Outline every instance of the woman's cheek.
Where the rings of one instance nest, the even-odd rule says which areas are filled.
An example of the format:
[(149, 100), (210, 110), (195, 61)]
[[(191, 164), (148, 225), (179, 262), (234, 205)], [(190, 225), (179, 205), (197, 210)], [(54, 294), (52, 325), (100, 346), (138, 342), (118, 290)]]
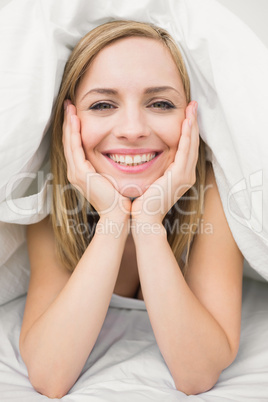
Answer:
[(85, 119), (81, 119), (81, 135), (82, 145), (84, 149), (86, 155), (87, 157), (90, 153), (99, 142), (98, 136), (99, 138), (99, 136), (97, 132), (95, 132), (94, 127), (90, 124)]
[(174, 125), (172, 128), (171, 126), (169, 132), (167, 127), (167, 131), (166, 129), (167, 134), (164, 140), (164, 141), (168, 147), (171, 151), (176, 152), (178, 147), (181, 136), (181, 129), (175, 130), (174, 129)]

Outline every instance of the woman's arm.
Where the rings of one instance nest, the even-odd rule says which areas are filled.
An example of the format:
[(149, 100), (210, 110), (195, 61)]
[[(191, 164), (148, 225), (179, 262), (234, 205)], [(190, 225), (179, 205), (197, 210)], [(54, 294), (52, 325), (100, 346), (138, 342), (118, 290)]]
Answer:
[[(20, 339), (20, 348), (23, 360), (27, 366), (30, 380), (35, 388), (40, 392), (51, 397), (60, 397), (68, 391), (77, 379), (94, 345), (104, 320), (117, 278), (128, 230), (130, 200), (121, 199), (125, 206), (124, 212), (116, 205), (111, 209), (115, 199), (120, 197), (113, 186), (102, 176), (96, 173), (88, 160), (86, 160), (81, 141), (80, 124), (75, 107), (67, 100), (63, 130), (63, 140), (69, 180), (87, 199), (95, 208), (100, 216), (94, 236), (71, 276), (56, 257), (54, 234), (48, 219), (29, 227), (28, 234), (28, 244), (31, 269), (31, 276)], [(114, 236), (114, 224), (121, 230), (119, 236)]]
[[(31, 276), (20, 339), (20, 349), (22, 357), (27, 367), (30, 380), (37, 391), (50, 397), (62, 397), (70, 389), (77, 379), (94, 345), (104, 321), (116, 280), (127, 235), (127, 226), (126, 221), (116, 222), (124, 227), (120, 236), (116, 238), (112, 233), (97, 231), (72, 275), (60, 264), (55, 255), (54, 239), (52, 229), (48, 219), (28, 228), (28, 243), (31, 266)], [(100, 220), (98, 225), (104, 223)]]
[(158, 234), (143, 234), (139, 229), (139, 235), (135, 235), (135, 228), (133, 233), (136, 249), (139, 273), (143, 295), (158, 345), (174, 379), (177, 389), (189, 394), (196, 394), (210, 389), (216, 382), (222, 370), (231, 364), (237, 354), (240, 334), (242, 278), (242, 256), (236, 245), (226, 221), (212, 170), (209, 168), (207, 184), (213, 187), (206, 192), (203, 220), (204, 228), (208, 222), (213, 227), (213, 233), (199, 233), (194, 241), (190, 256), (188, 272), (185, 280), (175, 259), (167, 240), (164, 227), (159, 225), (160, 229)]

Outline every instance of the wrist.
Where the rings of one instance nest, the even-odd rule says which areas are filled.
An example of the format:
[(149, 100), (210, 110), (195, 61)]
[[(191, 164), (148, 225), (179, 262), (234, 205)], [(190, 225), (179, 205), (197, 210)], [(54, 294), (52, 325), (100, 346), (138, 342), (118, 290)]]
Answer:
[(148, 239), (151, 237), (156, 237), (167, 238), (167, 233), (165, 228), (162, 223), (158, 222), (151, 222), (147, 220), (145, 221), (141, 220), (133, 219), (131, 221), (131, 230), (134, 241), (145, 241), (143, 240)]
[(120, 197), (118, 202), (114, 203), (108, 208), (104, 211), (99, 211), (99, 215), (101, 220), (103, 220), (107, 219), (116, 222), (126, 222), (129, 220), (130, 216), (131, 206), (131, 202), (128, 198), (122, 197)]
[(113, 215), (111, 215), (101, 216), (97, 224), (95, 232), (97, 234), (105, 235), (114, 237), (115, 238), (123, 237), (127, 237), (129, 230), (129, 216), (125, 215), (117, 214)]

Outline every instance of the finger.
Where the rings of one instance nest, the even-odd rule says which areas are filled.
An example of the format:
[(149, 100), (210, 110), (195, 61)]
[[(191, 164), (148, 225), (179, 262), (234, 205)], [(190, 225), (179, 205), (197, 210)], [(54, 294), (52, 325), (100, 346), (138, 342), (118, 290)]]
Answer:
[[(182, 126), (182, 130), (181, 137), (179, 142), (178, 151), (184, 152), (183, 153), (186, 157), (190, 151), (192, 139), (192, 133), (194, 133), (194, 139), (196, 139), (196, 134), (198, 129), (197, 124), (197, 107), (198, 105), (196, 101), (191, 101), (187, 107), (186, 110), (186, 118), (183, 123)], [(175, 160), (176, 162), (176, 158), (175, 156)]]
[(86, 170), (87, 171), (95, 172), (95, 170), (91, 164), (86, 158), (84, 150), (82, 144), (82, 142), (80, 130), (80, 121), (76, 114), (72, 114), (70, 120), (71, 118), (71, 135), (70, 142), (73, 159), (74, 164), (78, 170), (82, 172)]
[(63, 140), (64, 153), (67, 165), (68, 170), (74, 171), (75, 167), (74, 165), (72, 152), (71, 147), (71, 129), (72, 131), (71, 125), (71, 121), (69, 105), (68, 103), (67, 107), (64, 112), (64, 120), (63, 127), (62, 132), (63, 130), (63, 135), (62, 142)]
[(63, 128), (63, 137), (62, 139), (64, 144), (65, 138), (65, 130), (67, 122), (67, 119), (68, 107), (71, 103), (72, 102), (68, 99), (67, 98), (64, 102), (64, 116), (62, 130)]
[(65, 111), (70, 103), (71, 105), (71, 100), (69, 99), (65, 99), (64, 104), (64, 109)]
[(192, 121), (192, 124), (190, 136), (191, 141), (189, 153), (188, 157), (187, 170), (190, 174), (192, 170), (195, 169), (198, 158), (199, 144), (200, 139), (199, 136), (199, 129), (197, 121), (197, 102), (195, 102), (195, 103), (189, 112), (188, 112), (190, 117)]
[(195, 169), (198, 156), (199, 134), (198, 126), (195, 118), (192, 114), (188, 114), (189, 118), (185, 119), (182, 126), (182, 132), (178, 148), (172, 168), (175, 177), (180, 178), (184, 177), (185, 185), (191, 187), (195, 178)]
[(186, 167), (191, 143), (191, 131), (192, 123), (191, 119), (186, 118), (183, 123), (182, 125), (182, 129), (181, 136), (179, 142), (178, 149), (175, 156), (174, 164), (177, 168), (177, 170), (181, 170), (184, 171)]
[(63, 133), (63, 139), (62, 137), (63, 143), (64, 143), (70, 139), (71, 128), (70, 121), (70, 115), (74, 114), (75, 113), (75, 109), (70, 100), (65, 100), (64, 105), (64, 116), (62, 129)]
[(186, 118), (191, 118), (196, 115), (198, 104), (196, 101), (191, 101), (188, 105), (186, 109)]

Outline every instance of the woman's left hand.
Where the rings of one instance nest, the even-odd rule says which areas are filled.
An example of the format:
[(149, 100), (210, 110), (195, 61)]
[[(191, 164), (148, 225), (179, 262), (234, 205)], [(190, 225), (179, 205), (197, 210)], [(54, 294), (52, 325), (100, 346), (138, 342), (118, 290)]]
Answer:
[(135, 223), (140, 222), (140, 223), (161, 224), (165, 215), (171, 208), (196, 181), (196, 164), (198, 159), (199, 139), (199, 130), (197, 120), (197, 102), (191, 101), (186, 109), (186, 117), (182, 125), (182, 131), (174, 161), (167, 169), (164, 174), (158, 179), (139, 197), (134, 200), (132, 204), (131, 214), (132, 218), (132, 228), (135, 228)]

